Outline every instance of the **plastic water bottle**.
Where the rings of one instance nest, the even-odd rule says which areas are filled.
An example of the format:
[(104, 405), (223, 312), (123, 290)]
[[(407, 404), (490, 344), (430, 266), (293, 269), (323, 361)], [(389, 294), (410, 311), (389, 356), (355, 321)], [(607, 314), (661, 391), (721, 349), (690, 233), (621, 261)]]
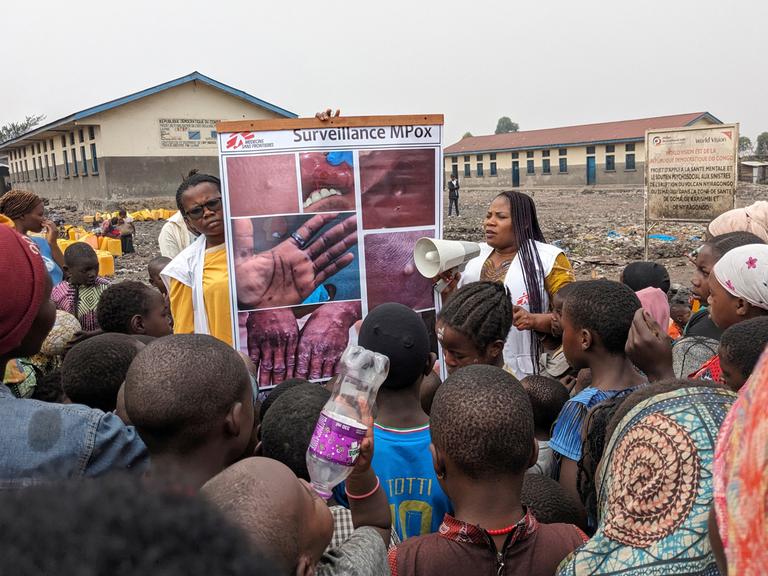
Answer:
[(331, 397), (323, 408), (308, 448), (306, 459), (312, 486), (319, 495), (326, 499), (331, 497), (333, 488), (348, 477), (352, 470), (367, 430), (366, 421), (372, 412), (378, 389), (388, 375), (389, 359), (384, 355), (372, 352), (360, 346), (349, 346), (340, 359), (340, 370)]

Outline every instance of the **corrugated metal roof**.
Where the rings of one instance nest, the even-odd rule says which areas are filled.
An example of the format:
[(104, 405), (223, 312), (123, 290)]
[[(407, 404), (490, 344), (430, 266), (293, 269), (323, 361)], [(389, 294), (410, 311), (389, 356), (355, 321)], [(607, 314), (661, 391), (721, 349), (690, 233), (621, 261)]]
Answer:
[(651, 129), (682, 127), (688, 126), (705, 117), (716, 123), (722, 122), (707, 112), (692, 113), (622, 121), (601, 123), (537, 130), (523, 131), (512, 133), (467, 137), (447, 147), (444, 151), (447, 155), (466, 153), (521, 149), (542, 148), (561, 146), (629, 141), (643, 141), (646, 130)]
[(85, 109), (36, 128), (16, 138), (0, 144), (0, 150), (14, 145), (30, 137), (68, 123), (78, 121), (94, 115), (140, 99), (189, 82), (198, 81), (276, 113), (287, 118), (294, 118), (298, 115), (242, 91), (219, 82), (196, 71), (190, 74), (132, 94)]

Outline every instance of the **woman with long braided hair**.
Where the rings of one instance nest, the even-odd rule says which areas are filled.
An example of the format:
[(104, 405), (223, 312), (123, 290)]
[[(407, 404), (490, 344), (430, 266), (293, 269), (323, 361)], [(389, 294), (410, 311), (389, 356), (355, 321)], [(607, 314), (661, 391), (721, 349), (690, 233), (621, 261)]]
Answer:
[(0, 197), (0, 213), (12, 221), (15, 229), (21, 234), (26, 236), (29, 232), (38, 233), (45, 232), (45, 237), (31, 236), (30, 239), (37, 245), (53, 284), (55, 286), (63, 280), (64, 257), (57, 243), (58, 231), (56, 225), (45, 217), (43, 200), (38, 196), (30, 191), (12, 190)]
[(468, 263), (464, 272), (458, 282), (459, 287), (478, 280), (498, 282), (505, 285), (512, 303), (512, 322), (515, 329), (511, 329), (504, 345), (503, 355), (505, 367), (520, 379), (538, 371), (538, 360), (541, 350), (536, 332), (551, 333), (550, 299), (561, 287), (574, 279), (572, 266), (560, 248), (546, 243), (537, 219), (535, 204), (529, 196), (515, 191), (505, 191), (498, 195), (490, 205), (484, 221), (485, 243), (480, 244), (481, 250), (480, 255)]

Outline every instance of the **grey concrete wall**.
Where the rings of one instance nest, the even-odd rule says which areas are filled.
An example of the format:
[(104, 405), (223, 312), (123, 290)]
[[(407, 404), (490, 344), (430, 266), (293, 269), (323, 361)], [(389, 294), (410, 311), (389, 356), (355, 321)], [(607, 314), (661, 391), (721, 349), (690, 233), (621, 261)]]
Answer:
[(105, 193), (108, 198), (134, 198), (173, 195), (183, 179), (193, 169), (218, 176), (219, 172), (218, 156), (182, 156), (156, 157), (111, 157), (103, 159), (107, 180)]
[(56, 165), (57, 179), (34, 181), (34, 172), (30, 171), (30, 182), (13, 183), (15, 189), (29, 190), (43, 197), (61, 199), (70, 199), (77, 202), (164, 196), (173, 196), (183, 178), (195, 167), (201, 172), (219, 175), (218, 156), (176, 157), (109, 157), (99, 158), (99, 173), (75, 176), (72, 170), (67, 178), (64, 164)]

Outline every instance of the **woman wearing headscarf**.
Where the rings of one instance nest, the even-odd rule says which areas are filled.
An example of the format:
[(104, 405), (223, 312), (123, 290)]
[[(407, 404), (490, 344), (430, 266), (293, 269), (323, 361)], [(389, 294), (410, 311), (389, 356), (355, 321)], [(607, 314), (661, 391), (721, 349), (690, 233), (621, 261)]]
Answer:
[(557, 572), (559, 576), (579, 574), (637, 576), (652, 574), (665, 575), (679, 574), (713, 576), (718, 572), (707, 535), (707, 522), (712, 500), (712, 471), (715, 437), (736, 395), (722, 387), (711, 385), (695, 386), (686, 381), (672, 381), (641, 389), (625, 400), (617, 412), (607, 430), (608, 442), (597, 472), (598, 527), (594, 537), (562, 562)]
[(58, 231), (56, 225), (45, 217), (43, 200), (33, 192), (18, 190), (12, 190), (0, 197), (0, 214), (4, 215), (12, 221), (16, 230), (22, 235), (26, 235), (30, 232), (37, 233), (45, 232), (45, 238), (38, 236), (30, 236), (31, 240), (37, 245), (51, 279), (54, 286), (63, 280), (64, 257), (57, 243)]
[(480, 255), (469, 261), (458, 282), (459, 287), (475, 281), (491, 281), (503, 283), (507, 287), (513, 307), (513, 324), (516, 329), (510, 330), (503, 351), (505, 367), (519, 379), (537, 372), (540, 353), (540, 344), (536, 332), (551, 333), (550, 299), (564, 285), (574, 280), (572, 266), (561, 249), (546, 242), (539, 225), (534, 202), (529, 196), (515, 191), (501, 192), (491, 203), (484, 221), (485, 243), (480, 244)]
[(711, 221), (708, 227), (708, 232), (712, 237), (730, 232), (743, 231), (752, 233), (760, 237), (763, 241), (768, 242), (768, 201), (758, 201), (751, 205), (743, 208), (738, 208), (727, 211)]
[(724, 549), (725, 558), (720, 557), (722, 574), (727, 563), (727, 573), (745, 576), (756, 576), (764, 574), (768, 563), (768, 459), (768, 420), (765, 416), (768, 405), (768, 351), (765, 351), (747, 383), (740, 390), (739, 397), (728, 414), (721, 428), (715, 453), (714, 474), (714, 511), (716, 515), (716, 526), (710, 526), (710, 535), (716, 555)]

